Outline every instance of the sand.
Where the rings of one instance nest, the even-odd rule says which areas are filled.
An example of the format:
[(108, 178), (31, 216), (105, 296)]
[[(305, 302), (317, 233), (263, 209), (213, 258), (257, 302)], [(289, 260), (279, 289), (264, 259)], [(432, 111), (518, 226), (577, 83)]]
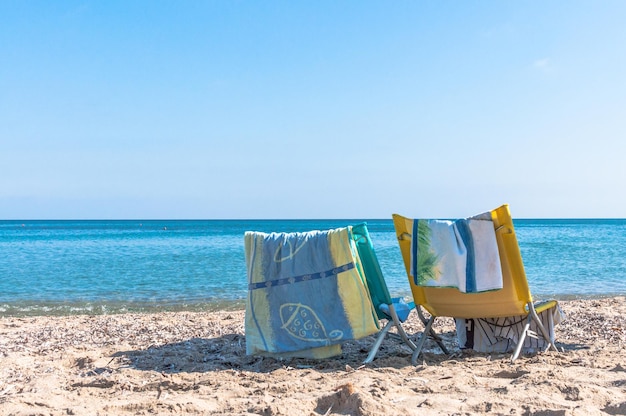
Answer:
[[(626, 297), (608, 299), (561, 301), (567, 320), (557, 327), (557, 345), (562, 351), (523, 356), (511, 364), (509, 355), (462, 352), (456, 347), (453, 320), (444, 318), (436, 327), (453, 353), (445, 356), (429, 341), (427, 350), (416, 367), (410, 364), (410, 351), (394, 336), (387, 338), (373, 364), (361, 365), (375, 337), (347, 343), (341, 356), (321, 361), (294, 359), (280, 361), (270, 358), (245, 356), (244, 311), (196, 312), (49, 317), (0, 317), (0, 415), (150, 415), (159, 414), (290, 415), (462, 415), (471, 414), (534, 415), (615, 415), (626, 413)], [(423, 328), (413, 313), (405, 326), (411, 335)]]

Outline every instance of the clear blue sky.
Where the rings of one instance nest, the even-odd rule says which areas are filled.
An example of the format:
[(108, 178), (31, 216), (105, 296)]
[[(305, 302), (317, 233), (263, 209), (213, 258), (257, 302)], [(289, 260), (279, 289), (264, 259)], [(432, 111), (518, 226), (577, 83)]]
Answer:
[(465, 217), (509, 202), (514, 217), (626, 217), (626, 2), (622, 1), (177, 1), (37, 1), (1, 0), (0, 5), (0, 219), (97, 218), (389, 218), (394, 211), (412, 217)]

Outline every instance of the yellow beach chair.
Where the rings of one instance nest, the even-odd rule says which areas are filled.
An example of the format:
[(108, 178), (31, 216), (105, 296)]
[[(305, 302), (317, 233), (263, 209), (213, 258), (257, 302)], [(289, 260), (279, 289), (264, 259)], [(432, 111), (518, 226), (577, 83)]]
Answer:
[[(432, 331), (432, 326), (436, 318), (441, 316), (470, 319), (475, 318), (499, 318), (519, 316), (526, 317), (526, 322), (511, 358), (512, 362), (518, 357), (527, 336), (537, 337), (541, 336), (547, 343), (546, 351), (551, 348), (556, 351), (555, 341), (537, 315), (541, 312), (558, 306), (556, 300), (534, 304), (525, 273), (520, 251), (508, 205), (503, 205), (497, 209), (490, 211), (495, 231), (502, 272), (502, 289), (477, 293), (464, 293), (454, 288), (425, 287), (417, 285), (411, 275), (411, 244), (414, 220), (394, 213), (393, 218), (394, 225), (414, 300), (421, 317), (425, 325), (425, 329), (412, 356), (412, 362), (415, 364), (428, 336)], [(426, 320), (419, 310), (421, 306), (432, 316)], [(538, 333), (530, 330), (531, 323), (535, 323)]]

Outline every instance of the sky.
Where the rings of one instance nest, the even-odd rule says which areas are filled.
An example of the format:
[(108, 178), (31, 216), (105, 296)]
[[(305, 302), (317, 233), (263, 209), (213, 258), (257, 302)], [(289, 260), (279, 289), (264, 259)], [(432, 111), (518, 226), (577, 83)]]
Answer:
[(0, 219), (208, 219), (389, 218), (393, 212), (416, 218), (461, 218), (509, 203), (513, 218), (626, 218), (626, 2), (622, 1), (212, 1), (63, 1), (0, 0)]

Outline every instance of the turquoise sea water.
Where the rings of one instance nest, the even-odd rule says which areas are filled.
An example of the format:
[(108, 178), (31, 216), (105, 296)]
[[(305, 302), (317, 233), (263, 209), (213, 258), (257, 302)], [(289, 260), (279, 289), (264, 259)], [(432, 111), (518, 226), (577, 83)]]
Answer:
[[(364, 220), (276, 220), (134, 221), (0, 221), (0, 316), (87, 313), (111, 313), (127, 311), (208, 310), (244, 306), (247, 283), (243, 241), (244, 231), (303, 231), (334, 228), (358, 223)], [(537, 220), (524, 219), (514, 221), (529, 282), (535, 298), (599, 297), (626, 294), (626, 220), (619, 219), (611, 220)], [(391, 220), (366, 220), (375, 248), (392, 295), (411, 295)]]

